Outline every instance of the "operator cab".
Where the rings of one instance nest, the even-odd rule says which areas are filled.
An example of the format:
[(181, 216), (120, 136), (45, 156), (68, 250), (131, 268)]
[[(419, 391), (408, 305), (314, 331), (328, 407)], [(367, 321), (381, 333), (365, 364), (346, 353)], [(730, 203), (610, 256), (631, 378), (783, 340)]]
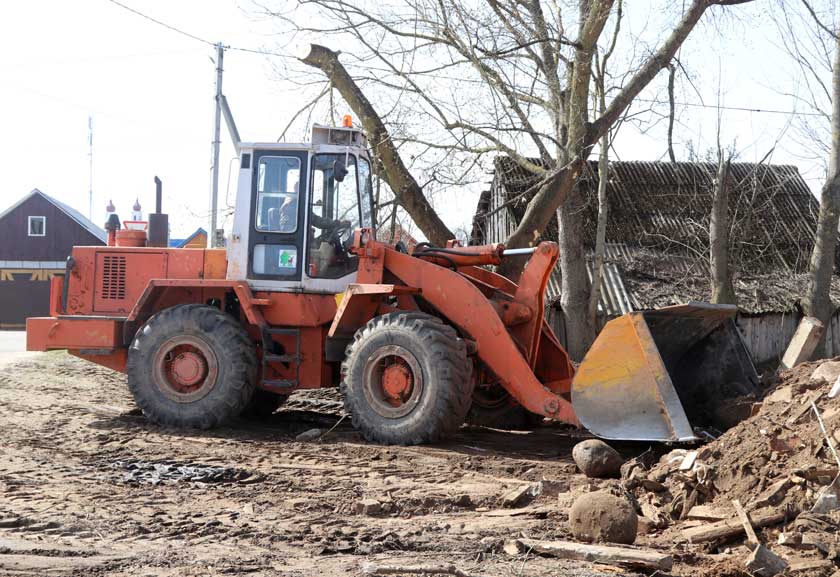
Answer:
[(373, 227), (371, 168), (365, 135), (345, 116), (344, 127), (313, 126), (311, 143), (297, 144), (275, 143), (240, 143), (240, 166), (234, 223), (229, 242), (227, 278), (233, 280), (247, 279), (256, 290), (295, 291), (334, 293), (343, 291), (354, 280), (359, 258), (349, 252), (353, 231), (360, 227)]

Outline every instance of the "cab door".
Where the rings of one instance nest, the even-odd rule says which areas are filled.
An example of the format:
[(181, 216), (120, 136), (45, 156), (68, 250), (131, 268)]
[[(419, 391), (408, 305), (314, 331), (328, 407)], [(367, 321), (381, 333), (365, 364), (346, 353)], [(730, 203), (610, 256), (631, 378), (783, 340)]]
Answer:
[(251, 216), (250, 220), (248, 278), (283, 281), (300, 281), (303, 268), (303, 242), (305, 234), (305, 218), (308, 165), (308, 154), (303, 151), (266, 150), (254, 152), (251, 198)]

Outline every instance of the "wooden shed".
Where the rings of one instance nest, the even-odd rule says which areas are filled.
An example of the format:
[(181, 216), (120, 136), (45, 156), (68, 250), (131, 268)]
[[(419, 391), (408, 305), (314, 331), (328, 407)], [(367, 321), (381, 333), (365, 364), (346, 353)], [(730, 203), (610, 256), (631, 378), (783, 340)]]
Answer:
[(64, 272), (66, 258), (70, 255), (73, 245), (105, 245), (107, 238), (105, 232), (73, 208), (38, 190), (34, 189), (0, 215), (0, 237), (3, 241), (0, 245), (0, 329), (23, 329), (26, 317), (47, 315), (49, 311), (49, 280), (57, 272)]
[[(647, 310), (694, 300), (707, 301), (711, 295), (709, 276), (709, 221), (716, 166), (709, 163), (620, 161), (611, 163), (610, 180), (607, 187), (608, 214), (606, 257), (599, 304), (600, 322), (634, 310)], [(819, 205), (795, 166), (733, 163), (730, 171), (733, 186), (730, 196), (731, 249), (730, 257), (739, 309), (738, 324), (756, 363), (771, 363), (781, 356), (801, 317), (800, 299), (807, 285), (807, 268), (814, 241)], [(539, 180), (509, 157), (498, 157), (490, 190), (481, 195), (473, 224), (471, 243), (504, 242), (521, 218), (530, 197), (527, 191)], [(585, 170), (581, 185), (585, 200), (581, 215), (591, 278), (597, 211), (597, 165), (592, 161)], [(559, 303), (560, 274), (559, 266), (550, 279), (547, 300), (550, 320), (561, 338), (565, 340), (565, 327)], [(831, 356), (840, 355), (840, 317), (835, 313), (827, 333), (826, 353)], [(557, 221), (553, 218), (542, 238), (557, 240)], [(835, 303), (840, 303), (840, 279), (835, 277), (831, 293)]]

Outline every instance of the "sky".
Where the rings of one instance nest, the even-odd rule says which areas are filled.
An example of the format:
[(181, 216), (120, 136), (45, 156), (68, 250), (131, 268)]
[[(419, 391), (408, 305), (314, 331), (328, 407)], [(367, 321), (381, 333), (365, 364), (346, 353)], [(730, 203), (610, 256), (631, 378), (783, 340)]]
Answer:
[[(103, 224), (107, 202), (112, 199), (120, 215), (128, 215), (136, 197), (147, 212), (154, 204), (154, 175), (164, 182), (164, 211), (169, 213), (173, 237), (189, 235), (198, 225), (208, 229), (215, 80), (214, 48), (149, 22), (106, 0), (53, 1), (5, 3), (0, 23), (0, 59), (5, 76), (0, 94), (4, 131), (0, 152), (3, 163), (0, 210), (36, 187), (88, 214), (89, 167), (88, 118), (93, 117), (93, 222)], [(226, 53), (223, 86), (243, 139), (275, 141), (292, 107), (278, 82), (273, 79), (271, 60), (261, 55), (233, 51)], [(133, 0), (145, 12), (208, 39), (260, 49), (270, 44), (270, 28), (247, 16), (236, 2)], [(223, 206), (228, 185), (227, 172), (235, 153), (223, 125), (220, 171), (220, 199)], [(231, 203), (235, 192), (235, 180), (230, 183)]]
[[(186, 236), (199, 226), (208, 228), (215, 76), (214, 47), (142, 18), (108, 0), (37, 0), (4, 4), (0, 21), (0, 63), (5, 74), (0, 97), (3, 123), (0, 211), (36, 187), (88, 214), (89, 165), (88, 118), (93, 117), (93, 222), (103, 224), (107, 202), (111, 199), (124, 218), (137, 197), (147, 212), (154, 204), (154, 175), (164, 182), (164, 211), (169, 213), (173, 237)], [(792, 72), (786, 65), (774, 28), (766, 13), (770, 2), (758, 0), (722, 22), (707, 18), (682, 49), (693, 83), (680, 80), (678, 102), (791, 111), (796, 103), (784, 93), (800, 90)], [(224, 89), (244, 141), (274, 141), (302, 101), (300, 91), (279, 81), (274, 69), (278, 57), (231, 50), (225, 53)], [(281, 47), (275, 23), (261, 17), (250, 0), (120, 0), (124, 4), (207, 41), (258, 50)], [(816, 191), (822, 175), (821, 162), (804, 153), (802, 140), (789, 137), (790, 115), (729, 110), (721, 111), (722, 143), (734, 143), (741, 161), (758, 161), (781, 139), (771, 161), (797, 165)], [(687, 139), (701, 152), (715, 145), (718, 110), (684, 105), (678, 107), (678, 141), (683, 151)], [(644, 133), (631, 126), (622, 129), (615, 146), (616, 157), (625, 160), (657, 160), (664, 156), (664, 122)], [(436, 197), (437, 208), (451, 229), (468, 228), (481, 183), (455, 194)], [(233, 203), (235, 179), (227, 179), (235, 154), (223, 124), (220, 170), (220, 206)], [(663, 24), (643, 9), (648, 0), (634, 0), (628, 3), (630, 32)], [(662, 78), (642, 98), (661, 96)]]

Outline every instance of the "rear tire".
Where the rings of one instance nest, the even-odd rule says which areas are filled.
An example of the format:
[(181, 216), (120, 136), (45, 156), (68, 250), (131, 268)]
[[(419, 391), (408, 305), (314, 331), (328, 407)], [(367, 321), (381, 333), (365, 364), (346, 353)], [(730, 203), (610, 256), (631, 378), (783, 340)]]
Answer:
[(397, 312), (374, 318), (358, 331), (348, 349), (341, 371), (342, 377), (341, 390), (346, 411), (351, 414), (353, 424), (367, 440), (387, 444), (410, 445), (433, 442), (457, 430), (463, 422), (471, 403), (473, 384), (471, 376), (472, 364), (468, 358), (466, 345), (453, 329), (434, 316), (417, 312)]
[(185, 304), (166, 309), (156, 314), (137, 332), (128, 353), (127, 373), (129, 389), (146, 417), (156, 423), (169, 426), (206, 429), (220, 425), (238, 416), (249, 403), (255, 389), (257, 361), (255, 349), (247, 333), (237, 320), (213, 307), (197, 304)]

